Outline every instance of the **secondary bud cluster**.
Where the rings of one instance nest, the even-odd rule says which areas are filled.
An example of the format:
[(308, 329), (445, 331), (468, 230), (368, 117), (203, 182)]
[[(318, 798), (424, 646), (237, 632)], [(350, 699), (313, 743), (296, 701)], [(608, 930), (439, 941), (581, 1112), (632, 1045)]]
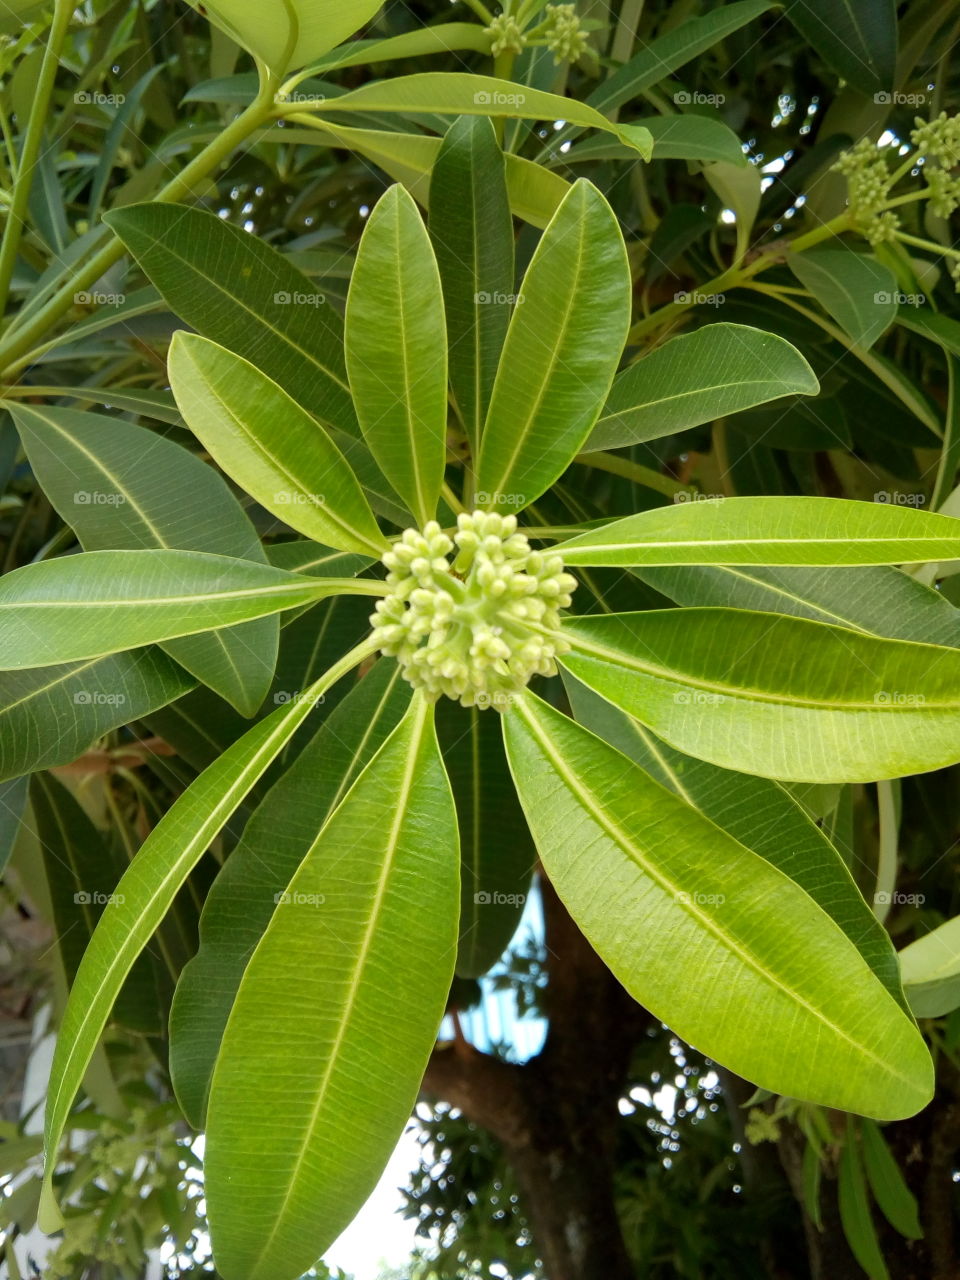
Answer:
[(505, 52), (521, 53), (526, 45), (526, 40), (522, 30), (515, 17), (504, 14), (496, 15), (485, 31), (492, 37), (491, 52), (495, 57)]
[(559, 65), (563, 62), (575, 63), (588, 48), (588, 35), (581, 22), (574, 4), (547, 5), (546, 14), (546, 29), (547, 47), (554, 55), (555, 64)]
[[(452, 539), (433, 521), (421, 531), (408, 529), (383, 559), (391, 592), (378, 602), (371, 622), (383, 653), (397, 658), (409, 683), (435, 697), (445, 695), (467, 706), (507, 708), (511, 695), (521, 690), (534, 674), (555, 675), (555, 657), (569, 648), (559, 635), (560, 610), (569, 606), (576, 580), (564, 571), (561, 555), (532, 550), (526, 537), (517, 532), (517, 517), (478, 512), (459, 515), (457, 530)], [(457, 548), (454, 561), (447, 558)]]

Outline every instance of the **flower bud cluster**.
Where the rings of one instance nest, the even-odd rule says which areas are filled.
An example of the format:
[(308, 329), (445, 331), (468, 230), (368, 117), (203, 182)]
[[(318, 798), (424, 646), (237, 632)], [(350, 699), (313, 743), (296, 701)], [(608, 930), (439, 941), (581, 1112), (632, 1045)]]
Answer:
[(922, 156), (939, 161), (947, 168), (951, 168), (960, 163), (960, 116), (949, 116), (944, 110), (933, 120), (925, 121), (918, 116), (915, 121), (915, 127), (910, 135), (911, 141)]
[(872, 245), (893, 239), (901, 224), (897, 215), (883, 207), (889, 199), (893, 176), (889, 168), (885, 152), (865, 137), (849, 150), (843, 152), (833, 167), (847, 177), (849, 200), (858, 229)]
[(526, 44), (526, 39), (515, 17), (505, 14), (501, 14), (496, 16), (484, 31), (492, 37), (491, 52), (495, 57), (507, 51), (518, 53), (522, 52)]
[[(433, 521), (421, 531), (409, 529), (383, 558), (390, 593), (378, 602), (371, 622), (383, 653), (397, 658), (409, 683), (434, 698), (444, 695), (465, 705), (503, 710), (534, 675), (555, 675), (555, 657), (570, 647), (559, 637), (560, 610), (569, 607), (576, 580), (565, 572), (560, 554), (532, 550), (526, 537), (517, 532), (516, 516), (477, 512), (459, 515), (457, 530), (452, 539)], [(457, 548), (452, 564), (447, 556)]]
[(554, 54), (554, 61), (557, 66), (564, 62), (575, 63), (588, 48), (588, 35), (582, 25), (574, 4), (547, 5), (544, 32), (548, 49)]

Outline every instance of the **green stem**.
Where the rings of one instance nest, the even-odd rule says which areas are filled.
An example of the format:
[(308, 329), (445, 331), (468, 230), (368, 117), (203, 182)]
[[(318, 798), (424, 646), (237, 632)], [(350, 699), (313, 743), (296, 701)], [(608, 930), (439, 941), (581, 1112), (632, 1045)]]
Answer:
[(493, 22), (494, 16), (484, 3), (480, 0), (462, 0), (488, 27)]
[(960, 366), (957, 357), (945, 351), (948, 379), (948, 391), (943, 443), (931, 501), (931, 509), (935, 511), (940, 509), (953, 490), (960, 465), (960, 387), (958, 381)]
[(62, 49), (74, 10), (73, 0), (55, 0), (54, 14), (29, 115), (14, 179), (12, 200), (0, 247), (0, 317), (5, 312), (37, 163), (49, 114), (49, 107)]
[(611, 474), (618, 475), (671, 498), (676, 494), (687, 491), (687, 486), (663, 476), (654, 470), (613, 453), (599, 451), (581, 453), (575, 458), (577, 462)]
[[(33, 347), (74, 304), (74, 294), (89, 288), (125, 254), (125, 246), (114, 236), (86, 265), (81, 268), (25, 324), (9, 333), (0, 345), (0, 368), (6, 378)], [(228, 159), (234, 150), (271, 117), (275, 108), (274, 100), (276, 81), (272, 76), (264, 76), (257, 98), (153, 198), (157, 202), (176, 203), (188, 196), (199, 181)]]
[(897, 876), (898, 822), (894, 782), (881, 780), (877, 785), (879, 824), (879, 844), (876, 887), (873, 908), (875, 916), (882, 924), (889, 913)]

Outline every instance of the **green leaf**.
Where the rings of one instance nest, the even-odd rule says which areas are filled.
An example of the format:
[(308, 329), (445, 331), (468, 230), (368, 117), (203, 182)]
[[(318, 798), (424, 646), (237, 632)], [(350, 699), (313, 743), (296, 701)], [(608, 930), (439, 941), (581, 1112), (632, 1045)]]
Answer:
[(960, 1005), (960, 917), (954, 917), (908, 945), (899, 954), (904, 990), (911, 1007), (917, 1017), (938, 1017), (951, 1012)]
[[(741, 141), (729, 126), (709, 116), (673, 115), (645, 117), (630, 122), (647, 128), (653, 139), (652, 161), (672, 159), (719, 161), (742, 166), (749, 163), (743, 151)], [(611, 159), (637, 161), (636, 152), (620, 143), (601, 138), (593, 138), (576, 145), (558, 157), (554, 163), (573, 164)]]
[(960, 559), (960, 519), (895, 505), (828, 498), (780, 495), (681, 502), (642, 512), (580, 535), (556, 546), (567, 566), (594, 565), (744, 564), (828, 566), (893, 564)]
[(460, 935), (456, 968), (459, 977), (480, 977), (499, 960), (513, 936), (523, 914), (537, 857), (505, 758), (499, 718), (476, 708), (463, 708), (443, 697), (437, 704), (437, 729), (445, 766), (454, 795), (460, 832), (461, 870)]
[(886, 1267), (871, 1214), (870, 1203), (853, 1120), (848, 1116), (847, 1139), (841, 1151), (838, 1170), (838, 1199), (841, 1222), (845, 1237), (855, 1258), (871, 1280), (889, 1280), (889, 1273)]
[(468, 50), (489, 53), (492, 38), (483, 27), (474, 22), (451, 22), (415, 29), (384, 39), (356, 40), (335, 50), (309, 69), (313, 73), (323, 71), (429, 55), (435, 53)]
[(355, 783), (320, 833), (291, 881), (245, 971), (227, 1026), (212, 1082), (207, 1121), (205, 1185), (215, 1258), (225, 1280), (294, 1280), (334, 1241), (372, 1190), (408, 1117), (444, 1011), (453, 971), (459, 890), (456, 816), (433, 729), (431, 705), (416, 697), (407, 715)]
[(422, 526), (433, 518), (443, 479), (446, 451), (447, 397), (447, 344), (440, 277), (431, 242), (415, 204), (404, 188), (396, 184), (382, 197), (368, 219), (359, 248), (349, 290), (346, 320), (347, 365), (356, 409), (367, 445), (386, 477)]
[(489, 119), (463, 116), (452, 125), (445, 136), (434, 167), (430, 191), (430, 230), (443, 287), (450, 358), (450, 379), (474, 460), (477, 456), (480, 438), (511, 314), (514, 279), (514, 235), (505, 175), (504, 157)]
[(677, 751), (564, 672), (564, 680), (576, 720), (640, 766), (652, 778), (676, 794), (746, 848), (752, 850), (799, 884), (842, 929), (894, 1000), (906, 1010), (897, 957), (888, 934), (861, 895), (842, 856), (796, 800), (777, 782), (721, 768)]
[[(31, 782), (31, 802), (38, 840), (43, 858), (57, 940), (67, 982), (72, 985), (95, 928), (120, 879), (125, 864), (114, 853), (70, 791), (48, 774), (36, 773)], [(160, 1035), (161, 1021), (158, 997), (149, 956), (140, 956), (118, 997), (115, 1011), (116, 1021), (127, 1028), (145, 1034)]]
[(611, 384), (629, 326), (631, 298), (630, 273), (624, 243), (616, 218), (603, 196), (589, 183), (581, 179), (571, 188), (540, 241), (524, 277), (510, 323), (488, 411), (478, 464), (476, 504), (481, 508), (518, 507), (532, 503), (561, 475), (585, 442)]
[(876, 95), (880, 103), (892, 101), (889, 91), (894, 88), (897, 52), (897, 18), (895, 0), (786, 0), (785, 12), (806, 42), (812, 46), (835, 72), (861, 93)]
[(54, 666), (15, 671), (0, 671), (0, 779), (8, 779), (37, 770), (70, 763), (106, 733), (140, 718), (186, 694), (194, 685), (194, 679), (156, 647)]
[(283, 894), (325, 822), (360, 773), (404, 715), (412, 690), (400, 676), (396, 663), (380, 661), (352, 689), (285, 774), (275, 784), (249, 820), (240, 841), (223, 866), (206, 899), (200, 922), (200, 947), (194, 959), (186, 965), (177, 987), (170, 1016), (170, 1067), (177, 1098), (189, 1122), (200, 1130), (204, 1124), (210, 1083), (225, 1028), (243, 973), (270, 920), (278, 895)]
[(315, 283), (272, 247), (209, 212), (154, 202), (114, 210), (103, 218), (138, 261), (174, 311), (188, 326), (253, 363), (261, 372), (278, 383), (314, 417), (355, 437), (359, 434), (344, 367), (342, 320), (317, 290)]
[(291, 701), (254, 726), (184, 791), (154, 828), (118, 884), (113, 901), (107, 905), (83, 958), (63, 1016), (51, 1069), (45, 1116), (45, 1171), (38, 1224), (48, 1233), (63, 1226), (52, 1185), (59, 1144), (73, 1103), (117, 995), (132, 966), (162, 920), (184, 882), (221, 829), (312, 710), (316, 701), (333, 683), (374, 651), (370, 643), (350, 652), (298, 701)]
[(18, 670), (74, 662), (272, 614), (336, 594), (383, 594), (379, 584), (351, 579), (311, 579), (252, 562), (193, 552), (169, 551), (101, 551), (27, 565), (0, 578), (0, 670)]
[(266, 8), (255, 0), (187, 0), (190, 4), (275, 71), (281, 72), (301, 67), (317, 59), (366, 25), (381, 7), (382, 0), (287, 0), (283, 4)]
[(868, 1181), (875, 1200), (889, 1222), (901, 1235), (909, 1239), (920, 1239), (924, 1236), (919, 1221), (917, 1203), (906, 1182), (877, 1125), (867, 1120), (862, 1120), (860, 1126), (862, 1138), (862, 1154)]
[[(46, 495), (88, 551), (157, 548), (207, 552), (266, 564), (266, 557), (255, 529), (219, 474), (180, 446), (131, 423), (54, 406), (13, 405), (11, 409), (33, 469)], [(276, 659), (280, 623), (273, 617), (248, 622), (236, 631), (220, 630), (169, 642), (165, 647), (172, 657), (247, 716), (254, 714), (270, 687)]]
[(344, 551), (379, 556), (387, 546), (353, 471), (322, 426), (280, 387), (247, 360), (196, 334), (175, 333), (168, 360), (171, 384), (186, 423), (226, 473), (275, 516), (308, 537)]
[(846, 935), (794, 881), (738, 842), (611, 747), (527, 692), (503, 718), (508, 758), (546, 872), (576, 922), (620, 982), (644, 1006), (702, 1052), (760, 1086), (802, 1100), (890, 1119), (916, 1113), (933, 1094), (932, 1062), (915, 1025), (882, 986)]
[(592, 450), (606, 450), (667, 436), (789, 394), (817, 395), (820, 384), (806, 360), (792, 344), (774, 334), (744, 325), (717, 323), (667, 341), (618, 375), (587, 445)]
[(14, 776), (0, 782), (0, 874), (4, 870), (16, 843), (27, 800), (29, 779), (25, 776)]
[(561, 661), (576, 677), (682, 751), (727, 768), (788, 781), (835, 782), (877, 780), (940, 768), (960, 760), (960, 650), (882, 639), (799, 618), (727, 609), (668, 609), (651, 612), (564, 620), (563, 634), (574, 647)]
[(759, 166), (751, 164), (731, 163), (722, 160), (703, 163), (703, 175), (714, 190), (725, 208), (729, 208), (735, 214), (736, 230), (736, 260), (740, 263), (750, 246), (751, 234), (759, 210), (762, 191), (762, 179)]
[(800, 283), (810, 292), (830, 318), (849, 334), (858, 350), (868, 350), (893, 322), (898, 312), (898, 283), (892, 271), (874, 258), (845, 247), (840, 249), (820, 248), (788, 256), (788, 264)]
[(565, 120), (582, 127), (595, 128), (611, 133), (646, 160), (651, 158), (653, 141), (646, 128), (612, 122), (592, 107), (577, 100), (501, 79), (453, 72), (441, 72), (397, 77), (368, 84), (330, 100), (322, 108), (337, 112), (398, 112), (409, 116), (427, 113), (505, 117), (538, 120)]

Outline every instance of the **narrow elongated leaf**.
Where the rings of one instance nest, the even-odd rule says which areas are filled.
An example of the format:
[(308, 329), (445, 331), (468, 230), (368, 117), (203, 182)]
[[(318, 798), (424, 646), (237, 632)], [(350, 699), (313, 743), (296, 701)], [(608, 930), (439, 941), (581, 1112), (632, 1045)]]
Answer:
[(443, 287), (450, 358), (450, 378), (474, 460), (476, 454), (511, 313), (514, 282), (514, 240), (503, 154), (489, 120), (463, 116), (447, 130), (434, 167), (430, 191), (430, 228)]
[(521, 920), (537, 858), (504, 755), (499, 718), (476, 708), (463, 708), (444, 698), (437, 704), (437, 730), (446, 769), (454, 795), (460, 833), (461, 867), (460, 935), (456, 968), (459, 977), (480, 977), (500, 959)]
[(882, 639), (799, 618), (726, 609), (683, 609), (566, 620), (563, 632), (574, 647), (561, 661), (576, 677), (681, 750), (727, 768), (788, 781), (837, 782), (897, 777), (945, 766), (960, 760), (960, 650)]
[(824, 59), (838, 75), (865, 94), (893, 90), (897, 55), (897, 18), (895, 0), (786, 0), (785, 12), (801, 35)]
[(430, 240), (415, 204), (404, 188), (396, 184), (382, 197), (366, 223), (351, 281), (346, 316), (346, 351), (350, 383), (365, 440), (389, 482), (422, 525), (433, 518), (443, 479), (446, 448), (447, 396), (447, 344), (440, 277)]
[(797, 801), (777, 782), (721, 768), (677, 751), (576, 680), (563, 673), (575, 719), (639, 765), (647, 774), (676, 794), (745, 847), (754, 851), (799, 884), (838, 924), (897, 1003), (907, 1009), (897, 958), (889, 935), (861, 895), (840, 853)]
[(324, 690), (374, 651), (369, 644), (349, 653), (299, 700), (288, 702), (234, 743), (179, 797), (150, 834), (118, 885), (112, 902), (108, 904), (83, 958), (63, 1016), (52, 1065), (45, 1114), (45, 1172), (38, 1222), (46, 1232), (59, 1229), (63, 1222), (53, 1193), (52, 1180), (59, 1144), (72, 1106), (115, 999), (132, 966), (168, 910), (177, 893), (210, 844), (309, 713)]
[(351, 788), (301, 863), (244, 973), (215, 1068), (208, 1107), (205, 1182), (214, 1253), (224, 1280), (296, 1280), (340, 1233), (372, 1190), (409, 1114), (442, 1017), (453, 973), (459, 893), (456, 817), (432, 726), (432, 707), (416, 697), (409, 712)]
[(849, 334), (858, 348), (866, 351), (895, 320), (898, 308), (898, 283), (892, 271), (878, 260), (845, 247), (840, 249), (820, 248), (792, 255), (788, 259), (790, 268), (799, 280), (813, 295), (829, 316)]
[(905, 993), (914, 1012), (918, 1017), (936, 1017), (951, 1012), (960, 1005), (960, 917), (955, 917), (911, 943), (899, 953), (899, 958)]
[(653, 141), (649, 132), (642, 127), (612, 122), (593, 107), (574, 99), (491, 77), (452, 72), (415, 74), (371, 83), (330, 100), (324, 107), (338, 113), (397, 112), (408, 115), (428, 113), (463, 115), (503, 116), (531, 120), (566, 120), (581, 127), (600, 129), (613, 134), (647, 160), (651, 158)]
[(154, 646), (132, 652), (19, 671), (0, 671), (0, 779), (9, 779), (42, 768), (50, 768), (72, 762), (105, 733), (140, 718), (186, 694), (196, 683), (180, 666)]
[(509, 327), (484, 429), (477, 474), (477, 505), (489, 509), (522, 507), (538, 498), (568, 466), (589, 435), (611, 383), (626, 336), (630, 317), (630, 273), (624, 243), (614, 214), (598, 190), (582, 179), (570, 190), (544, 234), (527, 269)]
[(875, 1200), (889, 1222), (903, 1237), (910, 1239), (920, 1239), (924, 1236), (919, 1221), (917, 1202), (906, 1182), (877, 1125), (864, 1119), (860, 1126), (862, 1138), (862, 1155), (868, 1182)]
[[(156, 548), (200, 551), (266, 563), (266, 556), (252, 524), (218, 473), (180, 446), (131, 423), (54, 406), (21, 406), (11, 408), (33, 469), (45, 493), (88, 551)], [(247, 716), (254, 714), (270, 686), (276, 659), (280, 623), (273, 617), (246, 622), (237, 631), (221, 630), (168, 642), (168, 653)]]
[(895, 505), (806, 496), (746, 497), (684, 502), (635, 514), (580, 535), (556, 547), (567, 565), (761, 564), (766, 565), (876, 565), (960, 559), (960, 519)]
[(285, 774), (275, 784), (248, 822), (242, 837), (221, 870), (205, 902), (200, 924), (200, 947), (194, 959), (185, 967), (178, 984), (170, 1016), (171, 1072), (177, 1098), (189, 1121), (199, 1130), (204, 1124), (210, 1083), (225, 1028), (246, 964), (257, 946), (278, 902), (326, 821), (365, 766), (399, 722), (409, 702), (411, 690), (394, 662), (379, 662), (353, 688)]
[(790, 394), (816, 395), (820, 387), (816, 376), (801, 353), (783, 338), (745, 325), (717, 323), (668, 341), (619, 374), (588, 442), (591, 450), (616, 448), (669, 435)]
[(184, 420), (226, 472), (272, 513), (306, 536), (350, 553), (380, 555), (387, 545), (351, 468), (322, 426), (274, 382), (252, 364), (223, 347), (196, 334), (176, 333), (169, 354), (169, 376)]
[(154, 202), (111, 211), (104, 217), (166, 299), (173, 312), (200, 333), (250, 361), (280, 385), (321, 422), (357, 436), (359, 432), (350, 397), (343, 357), (343, 324), (338, 314), (318, 293), (315, 283), (272, 247), (209, 212)]
[(359, 30), (374, 17), (381, 6), (382, 0), (293, 0), (286, 4), (267, 8), (253, 0), (187, 0), (191, 4), (245, 48), (254, 53), (275, 71), (281, 72), (301, 67), (315, 60)]
[[(739, 139), (730, 127), (717, 119), (692, 114), (644, 117), (630, 122), (647, 128), (653, 139), (652, 160), (678, 159), (708, 161), (720, 160), (740, 166), (748, 164)], [(637, 154), (623, 144), (603, 138), (592, 138), (577, 144), (557, 159), (564, 164), (574, 164), (607, 159), (637, 160)]]
[(890, 1280), (871, 1214), (870, 1202), (856, 1132), (852, 1118), (848, 1116), (847, 1129), (847, 1140), (841, 1151), (838, 1170), (838, 1202), (842, 1227), (851, 1251), (859, 1264), (871, 1280)]
[(378, 584), (351, 579), (313, 579), (251, 562), (192, 552), (168, 551), (102, 551), (36, 563), (9, 573), (0, 580), (0, 670), (20, 670), (93, 658), (274, 613), (338, 594), (382, 594)]
[(547, 874), (579, 926), (620, 981), (651, 1012), (710, 1057), (767, 1089), (865, 1114), (891, 1118), (914, 1114), (932, 1096), (932, 1064), (917, 1028), (880, 983), (846, 935), (795, 882), (727, 834), (623, 756), (571, 720), (527, 692), (503, 719), (510, 765)]

